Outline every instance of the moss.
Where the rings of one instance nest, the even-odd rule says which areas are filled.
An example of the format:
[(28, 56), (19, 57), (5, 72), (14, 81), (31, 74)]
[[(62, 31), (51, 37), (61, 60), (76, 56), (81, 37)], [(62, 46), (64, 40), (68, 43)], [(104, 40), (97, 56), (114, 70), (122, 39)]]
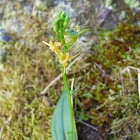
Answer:
[[(0, 102), (1, 100), (0, 109), (0, 126), (4, 126), (5, 123), (11, 115), (11, 119), (4, 128), (1, 134), (2, 139), (7, 140), (19, 140), (23, 139), (28, 140), (28, 139), (39, 140), (52, 140), (51, 134), (50, 127), (51, 118), (54, 107), (52, 104), (55, 104), (58, 97), (53, 95), (55, 94), (60, 95), (61, 88), (57, 89), (51, 89), (48, 93), (49, 98), (46, 96), (40, 96), (40, 93), (47, 85), (51, 81), (58, 75), (59, 71), (59, 66), (57, 63), (57, 61), (43, 44), (42, 41), (47, 40), (46, 35), (46, 21), (43, 19), (39, 19), (38, 16), (31, 17), (30, 15), (24, 13), (23, 9), (19, 3), (17, 4), (19, 7), (15, 7), (15, 3), (14, 2), (10, 5), (13, 10), (9, 19), (8, 18), (6, 23), (13, 22), (15, 17), (12, 14), (16, 11), (15, 9), (20, 7), (20, 13), (17, 12), (22, 20), (23, 18), (21, 33), (11, 32), (12, 39), (9, 43), (5, 43), (0, 46), (1, 47), (5, 48), (6, 52), (5, 59), (1, 62), (0, 75), (0, 82), (1, 80), (0, 89)], [(56, 86), (60, 87), (61, 82), (57, 82)], [(12, 25), (7, 24), (7, 28)], [(9, 4), (8, 2), (7, 9), (8, 8)]]
[[(2, 126), (9, 116), (12, 116), (12, 120), (9, 123), (4, 129), (2, 133), (2, 138), (6, 140), (12, 139), (16, 140), (23, 139), (29, 139), (31, 138), (36, 140), (41, 139), (41, 140), (46, 138), (51, 139), (50, 128), (50, 122), (53, 109), (54, 108), (50, 106), (50, 102), (47, 97), (37, 97), (40, 93), (47, 84), (53, 77), (51, 75), (55, 75), (56, 71), (53, 67), (52, 61), (47, 61), (49, 54), (43, 47), (36, 49), (39, 51), (35, 52), (34, 50), (21, 45), (20, 47), (16, 48), (11, 45), (11, 49), (9, 49), (9, 55), (7, 55), (6, 62), (3, 63), (4, 67), (0, 74), (1, 83), (0, 88), (1, 98), (0, 121)], [(52, 97), (53, 100), (51, 102), (56, 98)], [(41, 55), (43, 57), (38, 57)]]
[[(78, 87), (77, 96), (75, 100), (76, 104), (75, 105), (78, 111), (77, 114), (79, 117), (80, 115), (79, 111), (82, 111), (85, 117), (82, 116), (81, 119), (86, 117), (93, 125), (98, 126), (100, 131), (103, 135), (104, 139), (109, 139), (110, 136), (115, 139), (119, 139), (123, 137), (135, 139), (133, 138), (139, 138), (139, 132), (137, 128), (139, 129), (139, 123), (140, 119), (136, 120), (135, 117), (139, 115), (138, 93), (137, 80), (137, 74), (134, 72), (125, 73), (123, 76), (123, 86), (121, 76), (120, 74), (121, 70), (130, 65), (135, 67), (139, 67), (139, 60), (136, 58), (139, 56), (140, 52), (138, 48), (140, 40), (139, 35), (140, 30), (139, 26), (135, 26), (128, 23), (122, 23), (112, 32), (108, 32), (100, 34), (99, 46), (94, 47), (91, 55), (86, 58), (79, 64), (80, 70), (76, 75), (76, 79), (77, 81), (75, 86)], [(123, 94), (123, 87), (125, 91), (125, 97)], [(84, 67), (85, 62), (89, 65)], [(131, 125), (127, 126), (128, 120)], [(123, 122), (121, 123), (119, 125), (119, 121)]]
[[(41, 18), (37, 15), (31, 16), (24, 13), (21, 5), (13, 2), (13, 3), (6, 7), (13, 7), (11, 14), (4, 5), (4, 8), (7, 12), (3, 21), (7, 27), (12, 26), (14, 19), (20, 16), (21, 25), (20, 32), (10, 32), (10, 35), (13, 37), (11, 42), (2, 44), (1, 47), (5, 47), (6, 54), (3, 60), (0, 64), (0, 82), (1, 80), (0, 89), (0, 126), (4, 126), (4, 124), (10, 116), (12, 117), (8, 124), (4, 128), (2, 132), (2, 139), (7, 140), (33, 139), (34, 140), (51, 140), (50, 123), (53, 110), (61, 92), (62, 83), (59, 81), (51, 88), (48, 91), (45, 96), (40, 96), (40, 92), (60, 73), (58, 62), (54, 55), (41, 43), (43, 40), (47, 41), (52, 37), (48, 35), (49, 30), (46, 31), (47, 26), (46, 22), (48, 11), (43, 13), (43, 18)], [(133, 21), (139, 21), (139, 16), (138, 12), (133, 18), (131, 12), (129, 17), (132, 17), (127, 23), (121, 23), (113, 32), (107, 32), (101, 31), (98, 35), (98, 45), (94, 46), (93, 50), (74, 66), (72, 67), (72, 71), (68, 74), (68, 78), (75, 77), (74, 107), (76, 116), (84, 121), (87, 121), (98, 127), (100, 131), (103, 135), (104, 139), (120, 139), (123, 137), (130, 139), (139, 139), (139, 107), (138, 98), (137, 75), (135, 72), (131, 72), (123, 74), (123, 81), (124, 85), (122, 85), (120, 71), (129, 65), (136, 67), (139, 67), (139, 60), (140, 52), (139, 48), (140, 36), (140, 27), (135, 25), (129, 24)], [(125, 97), (123, 94), (123, 87), (125, 91)], [(14, 15), (14, 11), (18, 11)]]
[(139, 46), (140, 37), (139, 39), (140, 28), (137, 26), (131, 25), (127, 23), (121, 23), (118, 28), (114, 31), (109, 33), (109, 34), (103, 44), (96, 49), (96, 52), (94, 56), (96, 59), (95, 61), (99, 63), (103, 63), (103, 67), (110, 67), (110, 68), (114, 65), (121, 66), (125, 65), (126, 67), (128, 64), (130, 62), (125, 60), (131, 55), (132, 55), (133, 51), (137, 51), (137, 50)]

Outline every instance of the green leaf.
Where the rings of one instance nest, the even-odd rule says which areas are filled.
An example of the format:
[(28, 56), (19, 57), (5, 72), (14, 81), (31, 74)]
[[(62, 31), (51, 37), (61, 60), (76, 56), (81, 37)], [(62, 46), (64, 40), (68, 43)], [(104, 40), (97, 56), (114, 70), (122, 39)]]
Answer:
[(88, 31), (89, 31), (89, 29), (85, 29), (80, 31), (77, 31), (73, 29), (70, 29), (66, 30), (64, 34), (68, 36), (68, 37), (72, 39), (73, 38), (77, 39), (79, 36), (80, 35), (85, 32)]
[(72, 29), (67, 29), (69, 30), (66, 30), (64, 34), (68, 36), (70, 38), (78, 38), (79, 34), (80, 33)]
[[(70, 119), (70, 114), (68, 102), (68, 97), (66, 91), (64, 91), (61, 96), (58, 102), (53, 115), (52, 120), (51, 128), (53, 140), (70, 140), (70, 128), (71, 124)], [(77, 137), (75, 122), (73, 122), (74, 124), (73, 136), (73, 140), (78, 140)]]
[(80, 35), (85, 32), (88, 31), (89, 31), (89, 29), (85, 29), (81, 31), (80, 30), (79, 35)]
[(67, 53), (69, 50), (74, 44), (78, 38), (81, 34), (87, 31), (89, 31), (89, 29), (85, 29), (80, 31), (78, 31), (71, 29), (69, 29), (65, 31), (64, 34), (67, 35), (70, 40), (70, 41), (66, 43), (63, 47), (63, 49), (64, 47)]
[(66, 50), (67, 53), (69, 50), (73, 45), (76, 41), (77, 40), (71, 40), (71, 41), (65, 44), (63, 48), (67, 49)]

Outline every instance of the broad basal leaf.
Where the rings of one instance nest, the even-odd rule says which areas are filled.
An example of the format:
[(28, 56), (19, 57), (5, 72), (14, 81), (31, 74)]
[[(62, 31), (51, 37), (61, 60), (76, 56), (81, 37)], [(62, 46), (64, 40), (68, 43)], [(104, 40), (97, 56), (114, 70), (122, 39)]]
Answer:
[[(58, 102), (53, 115), (52, 120), (51, 128), (53, 140), (70, 140), (70, 128), (71, 124), (70, 119), (70, 114), (68, 101), (68, 97), (66, 91), (64, 91), (61, 96)], [(73, 140), (77, 140), (77, 135), (76, 131), (75, 122), (73, 122), (74, 126), (73, 135)]]

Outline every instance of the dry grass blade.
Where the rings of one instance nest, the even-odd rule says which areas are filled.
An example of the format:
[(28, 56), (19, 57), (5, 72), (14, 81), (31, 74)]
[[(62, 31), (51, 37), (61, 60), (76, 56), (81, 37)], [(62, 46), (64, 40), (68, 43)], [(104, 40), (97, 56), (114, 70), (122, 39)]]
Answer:
[(2, 140), (2, 133), (5, 126), (11, 121), (12, 117), (13, 116), (10, 116), (1, 128), (0, 131), (0, 140)]
[[(46, 94), (47, 90), (54, 84), (62, 77), (62, 74), (61, 74), (53, 80), (40, 94), (42, 95)], [(67, 73), (70, 69), (77, 61), (82, 59), (82, 57), (80, 56), (78, 57), (74, 60), (72, 62), (66, 69), (66, 71)]]
[(139, 98), (139, 102), (140, 100), (140, 69), (135, 67), (129, 66), (125, 68), (122, 72), (123, 73), (128, 70), (130, 69), (137, 70), (138, 74), (138, 86)]

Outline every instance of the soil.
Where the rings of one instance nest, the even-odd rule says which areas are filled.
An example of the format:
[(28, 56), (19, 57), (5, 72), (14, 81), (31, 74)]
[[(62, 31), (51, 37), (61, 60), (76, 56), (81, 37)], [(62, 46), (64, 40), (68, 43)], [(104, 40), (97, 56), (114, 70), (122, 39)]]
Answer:
[(84, 124), (78, 123), (77, 126), (78, 136), (78, 140), (105, 140), (103, 138), (98, 131), (92, 128), (92, 126), (90, 127)]

